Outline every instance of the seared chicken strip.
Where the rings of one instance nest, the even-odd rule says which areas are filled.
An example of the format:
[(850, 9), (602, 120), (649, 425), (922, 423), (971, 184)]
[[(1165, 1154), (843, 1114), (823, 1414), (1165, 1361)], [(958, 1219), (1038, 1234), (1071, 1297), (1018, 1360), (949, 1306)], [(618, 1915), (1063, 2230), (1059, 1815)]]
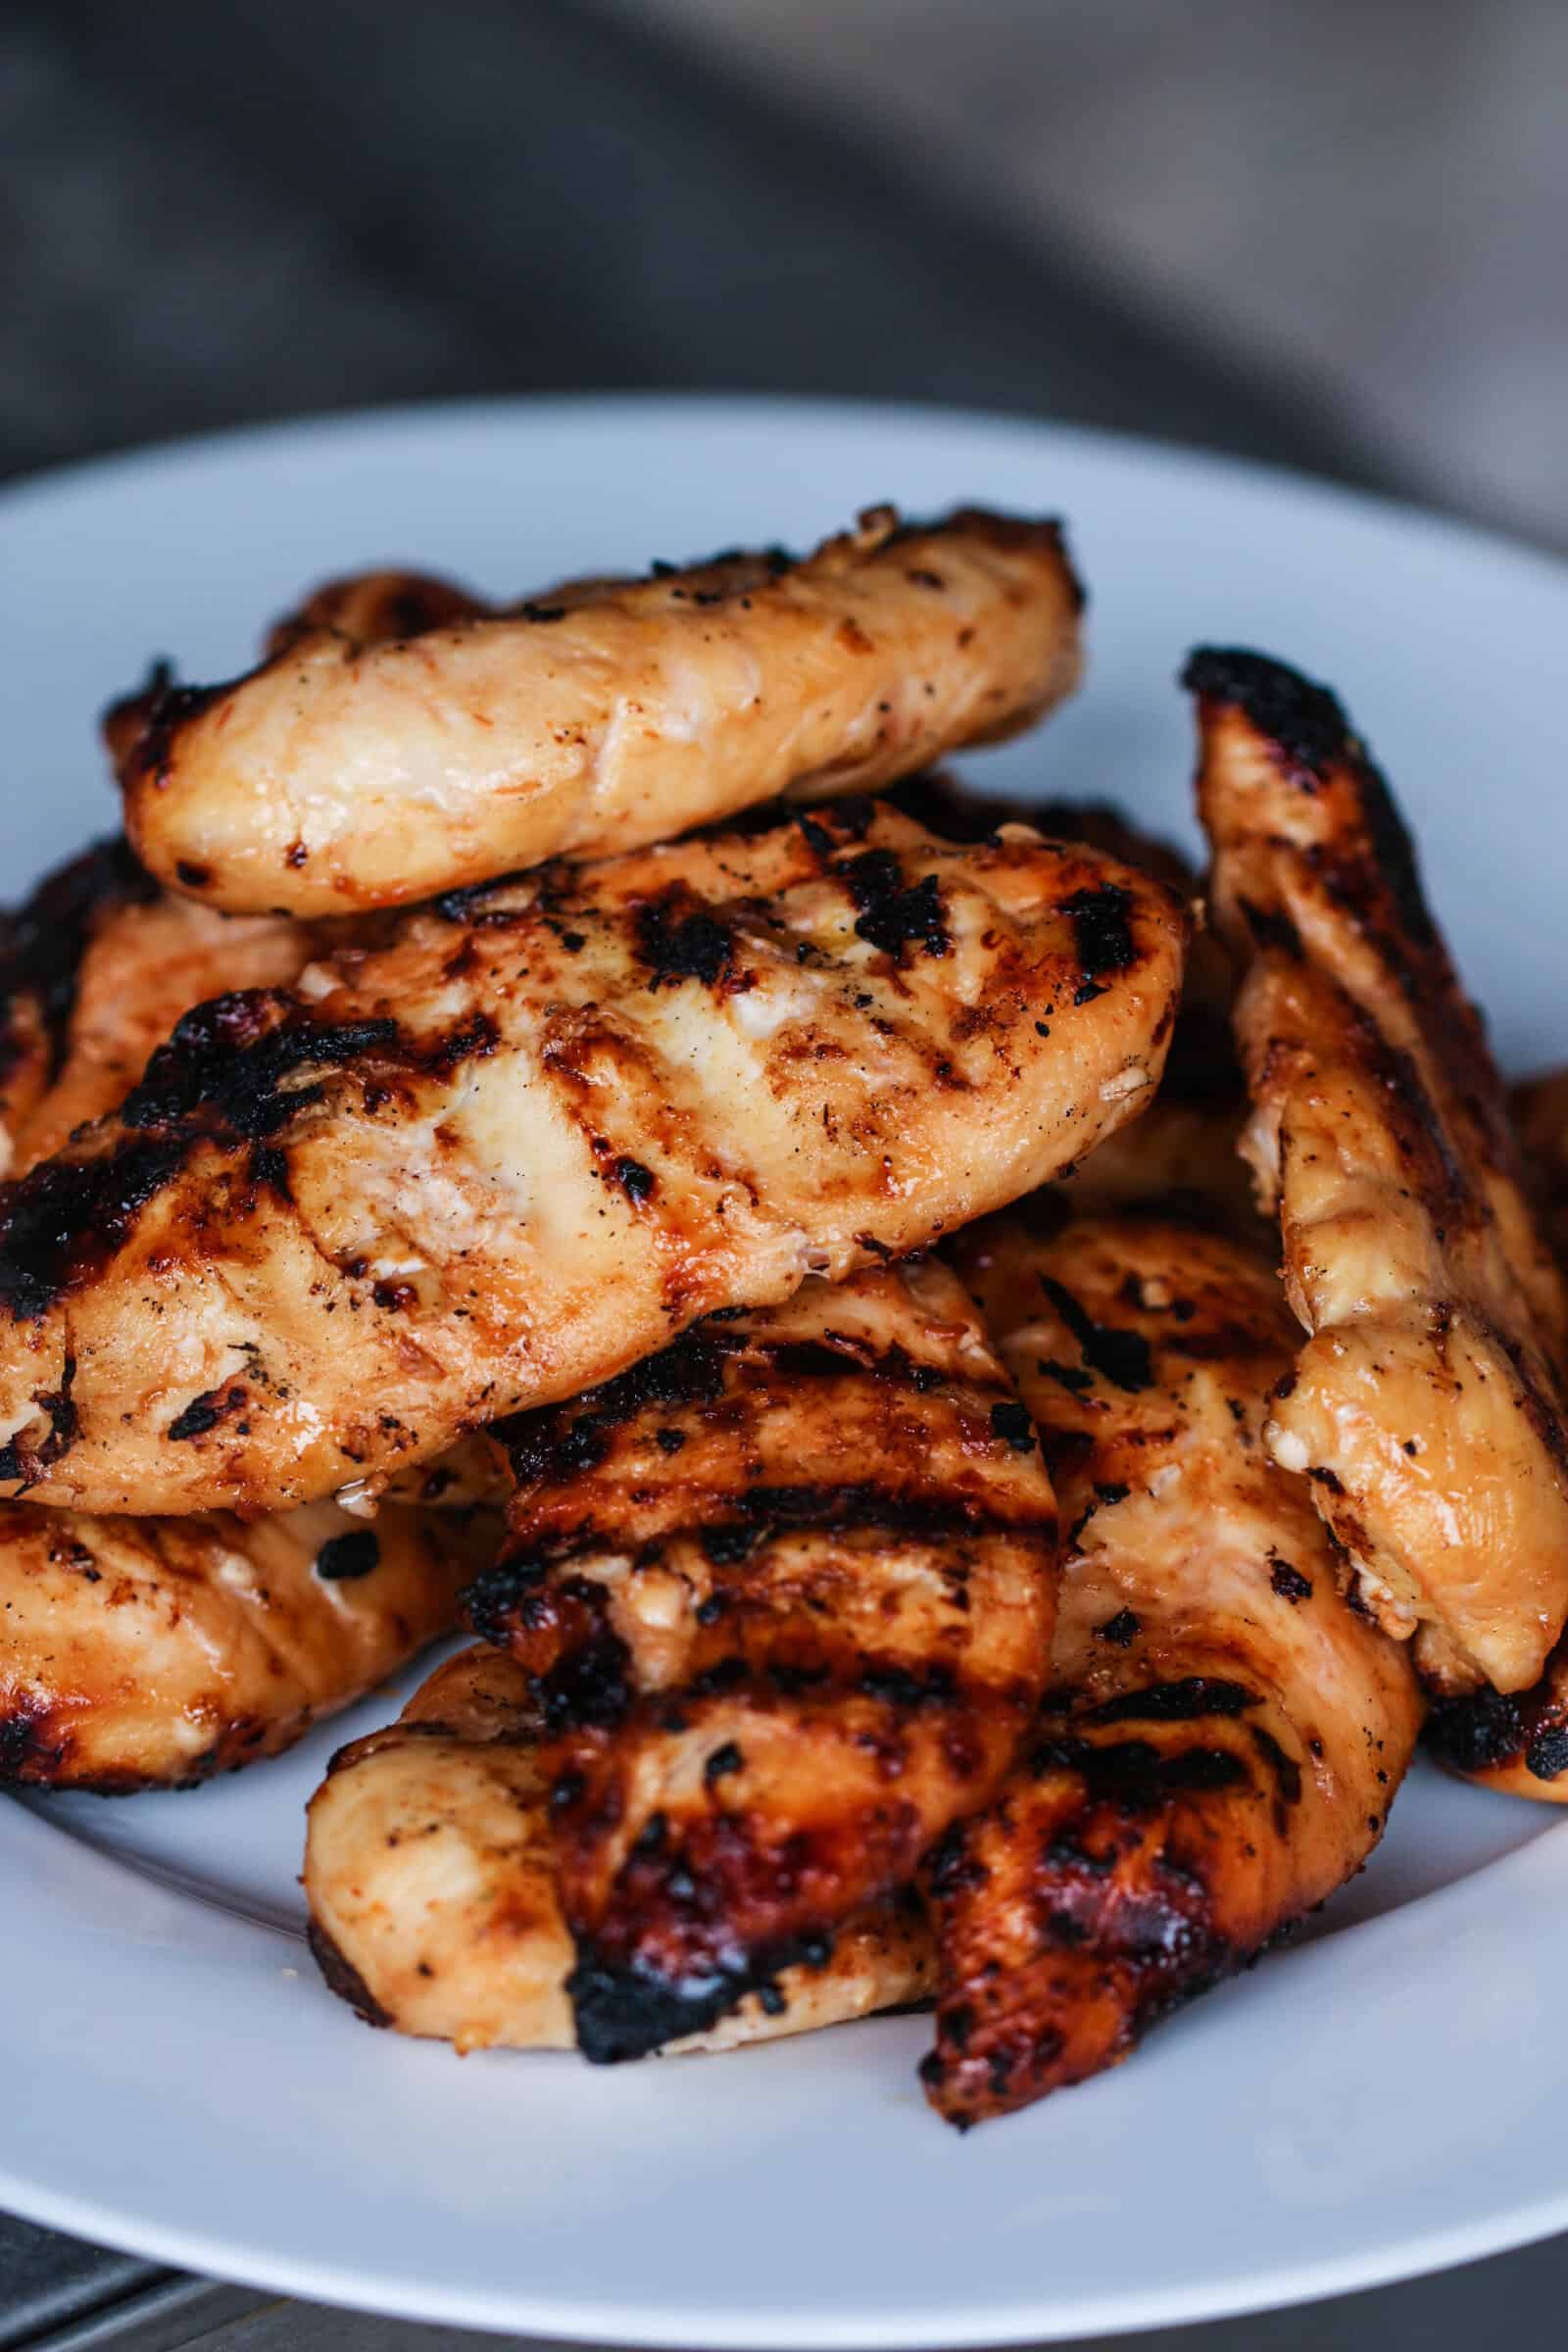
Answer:
[[(399, 1722), (343, 1749), (310, 1804), (304, 1883), (312, 1914), (311, 1941), (328, 1984), (371, 2024), (451, 2041), (463, 2052), (490, 2046), (570, 2048), (575, 2031), (566, 1985), (575, 1958), (560, 1901), (550, 1828), (547, 1782), (540, 1760), (541, 1723), (526, 1672), (510, 1657), (482, 1643), (450, 1659), (414, 1694)], [(675, 2050), (716, 2050), (822, 2027), (919, 1997), (930, 1987), (930, 1941), (918, 1896), (907, 1889), (851, 1921), (817, 1963), (788, 1966), (707, 2031), (672, 2044)]]
[(1062, 1224), (1056, 1203), (1047, 1201), (965, 1232), (954, 1247), (1001, 1352), (1036, 1419), (1068, 1529), (1050, 1690), (1001, 1801), (949, 1834), (930, 1871), (940, 1970), (936, 2046), (923, 2071), (932, 2103), (959, 2127), (1018, 2107), (1118, 2061), (1168, 2011), (1245, 1964), (1357, 1871), (1376, 1841), (1416, 1739), (1422, 1705), (1408, 1655), (1342, 1598), (1334, 1542), (1315, 1516), (1303, 1485), (1271, 1465), (1261, 1443), (1271, 1388), (1291, 1360), (1295, 1335), (1266, 1255), (1195, 1227), (1139, 1216)]
[(853, 803), (759, 833), (708, 838), (587, 868), (554, 867), (402, 917), (390, 948), (339, 951), (288, 990), (231, 995), (186, 1016), (124, 1105), (13, 1189), (0, 1215), (0, 1468), (38, 1499), (97, 1510), (276, 1509), (435, 1455), (465, 1427), (573, 1393), (650, 1352), (710, 1308), (782, 1300), (812, 1271), (832, 1277), (915, 1247), (1036, 1185), (1135, 1113), (1158, 1081), (1180, 986), (1190, 918), (1177, 895), (1132, 870), (1010, 827), (991, 846), (946, 848), (892, 811)]
[(1214, 850), (1214, 916), (1245, 969), (1236, 1025), (1254, 1108), (1246, 1147), (1265, 1203), (1279, 1212), (1289, 1301), (1310, 1336), (1270, 1415), (1266, 1443), (1281, 1465), (1311, 1478), (1317, 1505), (1357, 1567), (1362, 1594), (1392, 1634), (1415, 1637), (1418, 1665), (1440, 1690), (1530, 1687), (1568, 1618), (1568, 1436), (1555, 1369), (1565, 1331), (1563, 1287), (1527, 1201), (1497, 1072), (1423, 898), (1410, 845), (1385, 785), (1331, 694), (1255, 654), (1199, 653), (1187, 671), (1200, 708), (1200, 808)]
[(0, 1783), (117, 1793), (156, 1787), (183, 1787), (288, 1747), (314, 1721), (361, 1696), (455, 1623), (461, 1586), (494, 1555), (501, 1523), (495, 1510), (436, 1511), (389, 1502), (369, 1524), (324, 1501), (250, 1526), (222, 1512), (178, 1519), (101, 1518), (20, 1503), (0, 1504)]
[(1055, 1511), (1031, 1426), (955, 1276), (932, 1261), (807, 1287), (786, 1306), (736, 1319), (714, 1318), (578, 1402), (506, 1426), (517, 1483), (507, 1556), (469, 1594), (469, 1621), (530, 1670), (542, 1708), (562, 1900), (577, 1950), (569, 1989), (580, 2049), (599, 2062), (629, 2058), (710, 2024), (795, 1960), (826, 1955), (847, 1920), (906, 1883), (930, 1840), (998, 1787), (1045, 1678), (1054, 1605)]
[(99, 929), (124, 907), (157, 897), (157, 886), (136, 862), (122, 838), (103, 840), (43, 879), (21, 908), (0, 920), (0, 1178), (16, 1173), (18, 1137), (60, 1072), (69, 1048), (72, 1017), (82, 960)]
[[(1081, 596), (1055, 525), (964, 509), (930, 526), (906, 525), (881, 508), (800, 563), (772, 550), (637, 580), (578, 582), (500, 615), (443, 616), (392, 641), (364, 642), (392, 608), (357, 582), (341, 586), (318, 626), (290, 629), (259, 670), (219, 688), (172, 687), (165, 677), (109, 720), (137, 854), (162, 880), (232, 910), (330, 913), (412, 901), (562, 855), (604, 855), (658, 841), (776, 795), (871, 790), (960, 745), (996, 740), (1029, 724), (1077, 683)], [(412, 618), (430, 609), (428, 583), (415, 583)]]

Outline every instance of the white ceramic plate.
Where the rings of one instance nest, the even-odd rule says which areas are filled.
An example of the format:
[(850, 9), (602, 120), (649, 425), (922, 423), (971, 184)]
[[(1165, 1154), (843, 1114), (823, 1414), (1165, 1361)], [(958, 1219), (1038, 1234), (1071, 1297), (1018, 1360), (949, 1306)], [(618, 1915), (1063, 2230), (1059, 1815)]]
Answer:
[[(405, 2316), (612, 2342), (702, 2347), (949, 2346), (1054, 2337), (1210, 2316), (1357, 2286), (1474, 2256), (1568, 2225), (1568, 2038), (1562, 2032), (1568, 1839), (1551, 1813), (1414, 1776), (1376, 1862), (1305, 1942), (1184, 2013), (1122, 2071), (960, 2140), (927, 2114), (912, 2073), (927, 2034), (921, 2019), (883, 2020), (746, 2054), (597, 2072), (564, 2056), (455, 2056), (368, 2032), (319, 1985), (301, 1938), (301, 1808), (336, 1740), (392, 1714), (390, 1692), (288, 1758), (192, 1795), (1, 1805), (0, 2202), (48, 2223), (204, 2272)], [(1568, 882), (1561, 705), (1568, 572), (1474, 534), (1299, 482), (1100, 436), (915, 413), (734, 402), (631, 401), (430, 411), (272, 430), (95, 466), (0, 499), (9, 892), (115, 815), (92, 732), (96, 709), (165, 650), (198, 680), (239, 665), (264, 622), (317, 576), (382, 557), (452, 568), (493, 590), (750, 539), (808, 540), (870, 499), (894, 495), (918, 513), (965, 496), (1065, 514), (1093, 594), (1093, 676), (1084, 697), (1036, 741), (988, 758), (985, 778), (1118, 800), (1152, 822), (1188, 833), (1189, 722), (1172, 674), (1196, 639), (1254, 643), (1336, 682), (1390, 768), (1421, 839), (1436, 899), (1511, 1064), (1568, 1056), (1562, 924)]]

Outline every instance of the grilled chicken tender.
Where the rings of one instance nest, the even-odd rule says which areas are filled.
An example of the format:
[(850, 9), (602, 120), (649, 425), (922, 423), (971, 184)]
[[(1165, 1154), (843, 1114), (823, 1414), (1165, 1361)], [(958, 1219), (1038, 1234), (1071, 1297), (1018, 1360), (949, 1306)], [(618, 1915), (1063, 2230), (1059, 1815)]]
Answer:
[(1290, 1303), (1310, 1336), (1268, 1422), (1267, 1445), (1282, 1466), (1309, 1475), (1319, 1509), (1354, 1561), (1362, 1593), (1392, 1634), (1415, 1637), (1417, 1661), (1434, 1687), (1450, 1693), (1487, 1684), (1508, 1692), (1534, 1684), (1568, 1616), (1568, 1439), (1553, 1362), (1565, 1335), (1563, 1287), (1526, 1200), (1497, 1072), (1422, 896), (1409, 841), (1382, 780), (1331, 694), (1258, 655), (1204, 651), (1187, 671), (1200, 708), (1200, 808), (1213, 847), (1214, 917), (1246, 969), (1236, 1025), (1254, 1108), (1246, 1148), (1265, 1203), (1279, 1211)]
[(288, 991), (242, 992), (188, 1014), (124, 1105), (13, 1189), (0, 1214), (0, 1467), (37, 1499), (96, 1510), (278, 1509), (435, 1455), (464, 1428), (607, 1378), (715, 1306), (782, 1300), (812, 1271), (832, 1277), (913, 1248), (1036, 1185), (1136, 1112), (1158, 1080), (1182, 977), (1189, 914), (1173, 893), (1131, 870), (1009, 827), (993, 846), (943, 848), (906, 818), (856, 803), (756, 834), (714, 837), (587, 868), (552, 867), (400, 918), (390, 948), (338, 951)]
[(469, 1621), (530, 1670), (542, 1706), (562, 1900), (577, 1952), (570, 1982), (578, 2045), (591, 2060), (623, 2060), (709, 2026), (797, 1959), (824, 1964), (845, 1922), (908, 1881), (930, 1840), (997, 1788), (1045, 1679), (1054, 1602), (1056, 1515), (1031, 1425), (956, 1277), (932, 1261), (805, 1287), (788, 1305), (737, 1319), (714, 1318), (576, 1404), (525, 1417), (506, 1430), (517, 1481), (507, 1555), (469, 1595)]
[(340, 583), (315, 626), (289, 628), (260, 669), (220, 688), (173, 687), (163, 677), (109, 721), (136, 851), (160, 879), (231, 910), (325, 913), (412, 901), (563, 855), (600, 856), (659, 841), (779, 794), (871, 790), (960, 745), (993, 741), (1027, 726), (1077, 683), (1081, 596), (1055, 525), (964, 509), (932, 525), (904, 525), (884, 507), (800, 563), (776, 551), (735, 556), (642, 580), (578, 582), (502, 614), (430, 612), (429, 583), (414, 583), (409, 633), (369, 643), (394, 606), (369, 583)]
[(501, 1523), (495, 1510), (436, 1511), (389, 1502), (369, 1524), (328, 1501), (249, 1526), (223, 1512), (174, 1519), (102, 1518), (19, 1503), (0, 1504), (0, 1783), (119, 1793), (157, 1787), (184, 1787), (290, 1746), (313, 1722), (361, 1696), (456, 1623), (461, 1586), (494, 1555)]
[[(487, 2047), (570, 2048), (575, 2034), (566, 1984), (575, 1957), (560, 1902), (540, 1749), (541, 1724), (526, 1672), (511, 1657), (481, 1643), (445, 1662), (411, 1699), (400, 1721), (342, 1749), (310, 1805), (304, 1883), (312, 1915), (311, 1941), (327, 1983), (369, 2023), (451, 2041), (463, 2052)], [(920, 1997), (930, 1986), (930, 1941), (919, 1898), (908, 1889), (864, 1911), (841, 1931), (826, 1958), (787, 1968), (705, 2032), (672, 2044), (677, 2051), (715, 2050), (822, 2027)]]
[(1038, 1424), (1068, 1533), (1049, 1691), (1001, 1800), (949, 1835), (931, 1868), (939, 1977), (936, 2048), (922, 2070), (933, 2104), (959, 2127), (1018, 2107), (1118, 2061), (1168, 2011), (1245, 1964), (1357, 1871), (1378, 1838), (1416, 1739), (1422, 1705), (1408, 1655), (1343, 1599), (1334, 1545), (1299, 1483), (1270, 1464), (1261, 1439), (1272, 1386), (1290, 1362), (1295, 1336), (1266, 1254), (1193, 1226), (1141, 1215), (1067, 1223), (1046, 1202), (972, 1228), (955, 1246), (993, 1337)]

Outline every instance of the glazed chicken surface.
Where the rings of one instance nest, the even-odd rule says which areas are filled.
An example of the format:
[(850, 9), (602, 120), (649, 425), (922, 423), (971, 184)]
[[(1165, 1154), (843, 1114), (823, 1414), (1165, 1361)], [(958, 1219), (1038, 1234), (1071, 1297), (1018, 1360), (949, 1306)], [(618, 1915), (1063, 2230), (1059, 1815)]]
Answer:
[(926, 526), (880, 507), (801, 562), (776, 551), (733, 555), (642, 579), (575, 582), (495, 614), (463, 597), (447, 612), (427, 581), (410, 581), (407, 634), (378, 635), (397, 606), (372, 579), (325, 591), (305, 625), (285, 625), (259, 670), (218, 688), (154, 686), (111, 714), (107, 730), (124, 787), (126, 825), (141, 858), (164, 881), (231, 910), (335, 913), (419, 899), (563, 855), (603, 856), (666, 838), (779, 794), (873, 790), (955, 748), (1015, 733), (1072, 689), (1078, 677), (1080, 593), (1055, 525), (964, 509)]
[(1134, 1114), (1158, 1081), (1182, 979), (1190, 917), (1179, 896), (1136, 871), (1010, 826), (993, 843), (954, 848), (875, 804), (849, 803), (752, 834), (711, 837), (587, 868), (554, 867), (399, 918), (388, 947), (342, 947), (285, 989), (231, 994), (185, 1016), (122, 1107), (31, 1172), (0, 1204), (0, 1465), (34, 1499), (99, 1511), (276, 1510), (435, 1456), (466, 1426), (569, 1394), (655, 1349), (709, 1308), (781, 1300), (813, 1271), (832, 1277), (913, 1248), (1033, 1187)]
[[(342, 1749), (310, 1804), (304, 1882), (311, 1912), (311, 1942), (327, 1983), (369, 2023), (450, 2041), (463, 2052), (485, 2047), (570, 2048), (576, 2038), (567, 1985), (575, 1954), (561, 1905), (540, 1744), (544, 1731), (527, 1673), (509, 1655), (481, 1643), (445, 1662), (410, 1700), (400, 1721)], [(920, 1997), (930, 1988), (930, 1941), (918, 1896), (906, 1888), (845, 1924), (824, 1955), (784, 1968), (708, 2029), (670, 2044), (677, 2051), (715, 2050), (819, 2028)]]
[[(1443, 1764), (1457, 1775), (1503, 1792), (1554, 1803), (1568, 1802), (1568, 1637), (1555, 1646), (1538, 1683), (1527, 1690), (1506, 1694), (1488, 1690), (1443, 1701), (1433, 1710), (1427, 1729), (1428, 1745)], [(1568, 1071), (1557, 1071), (1515, 1087), (1511, 1103), (1531, 1189), (1561, 1265), (1568, 1269)]]
[(1568, 1614), (1568, 1439), (1557, 1373), (1565, 1330), (1563, 1284), (1529, 1206), (1496, 1068), (1423, 899), (1410, 844), (1383, 780), (1329, 693), (1258, 655), (1204, 651), (1187, 671), (1200, 710), (1200, 808), (1213, 848), (1213, 916), (1244, 968), (1236, 1028), (1254, 1107), (1247, 1147), (1265, 1202), (1279, 1213), (1289, 1300), (1309, 1337), (1271, 1412), (1266, 1440), (1277, 1462), (1311, 1479), (1318, 1507), (1355, 1564), (1361, 1592), (1390, 1633), (1414, 1639), (1419, 1667), (1438, 1690), (1522, 1690), (1535, 1683)]
[(1053, 1619), (1057, 1520), (1032, 1428), (955, 1276), (925, 1261), (804, 1289), (788, 1305), (743, 1317), (709, 1318), (664, 1351), (576, 1402), (506, 1426), (515, 1478), (507, 1555), (469, 1595), (470, 1622), (528, 1668), (541, 1699), (562, 1898), (577, 1953), (571, 1982), (578, 2046), (597, 2061), (631, 2057), (710, 2024), (788, 1963), (827, 1952), (845, 1920), (907, 1883), (930, 1840), (997, 1787), (1045, 1678)]
[(1167, 2012), (1241, 1967), (1304, 1917), (1366, 1861), (1410, 1757), (1423, 1710), (1409, 1656), (1341, 1596), (1335, 1548), (1300, 1483), (1270, 1462), (1262, 1441), (1271, 1389), (1291, 1359), (1296, 1339), (1267, 1253), (1194, 1224), (1136, 1214), (1070, 1221), (1048, 1200), (976, 1226), (953, 1250), (1038, 1427), (1067, 1531), (1050, 1685), (1001, 1798), (939, 1844), (929, 1874), (938, 1955), (937, 2044), (923, 2071), (932, 2104), (959, 2127), (1019, 2107), (1118, 2061)]
[(225, 1512), (175, 1518), (100, 1517), (15, 1502), (0, 1504), (0, 1784), (119, 1793), (149, 1788), (182, 1788), (290, 1746), (313, 1722), (363, 1695), (456, 1623), (461, 1587), (493, 1557), (501, 1524), (494, 1509), (436, 1509), (387, 1502), (369, 1523), (324, 1501), (249, 1526)]

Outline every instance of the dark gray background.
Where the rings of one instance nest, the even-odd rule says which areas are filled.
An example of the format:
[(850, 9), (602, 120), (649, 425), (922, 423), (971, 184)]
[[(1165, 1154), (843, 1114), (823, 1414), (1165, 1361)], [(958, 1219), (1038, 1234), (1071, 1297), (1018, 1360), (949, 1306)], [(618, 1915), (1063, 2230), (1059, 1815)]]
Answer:
[[(7, 0), (0, 39), (0, 476), (172, 434), (289, 414), (419, 397), (606, 387), (766, 388), (942, 401), (1088, 420), (1201, 443), (1416, 495), (1568, 541), (1561, 362), (1568, 354), (1563, 102), (1568, 15), (1554, 0), (474, 0), (402, 9), (368, 0), (256, 7), (218, 0)], [(455, 2336), (273, 2305), (237, 2321), (245, 2303), (0, 2219), (0, 2342), (175, 2344), (216, 2330), (236, 2349), (448, 2347)], [(1147, 2347), (1457, 2346), (1497, 2328), (1549, 2328), (1568, 2288), (1568, 2258), (1557, 2246), (1306, 2312), (1135, 2339)]]

